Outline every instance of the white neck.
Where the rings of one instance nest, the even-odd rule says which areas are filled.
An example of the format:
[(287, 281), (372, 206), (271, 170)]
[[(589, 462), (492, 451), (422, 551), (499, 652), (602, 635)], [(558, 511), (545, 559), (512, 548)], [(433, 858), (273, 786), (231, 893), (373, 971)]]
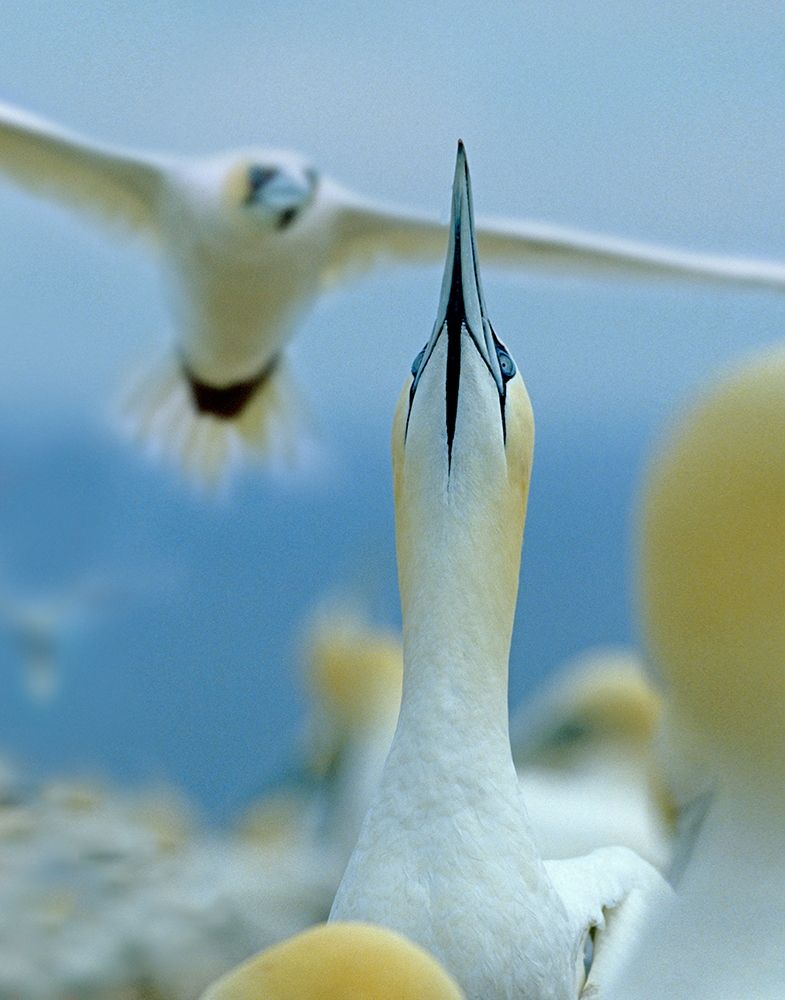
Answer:
[(508, 664), (506, 650), (489, 649), (481, 628), (467, 616), (453, 615), (447, 627), (442, 620), (443, 610), (434, 607), (421, 623), (408, 621), (404, 636), (404, 676), (399, 732), (404, 728), (411, 738), (433, 742), (439, 758), (449, 762), (450, 769), (454, 771), (457, 761), (468, 758), (473, 772), (486, 764), (507, 769), (514, 774), (509, 741), (507, 692), (508, 686)]

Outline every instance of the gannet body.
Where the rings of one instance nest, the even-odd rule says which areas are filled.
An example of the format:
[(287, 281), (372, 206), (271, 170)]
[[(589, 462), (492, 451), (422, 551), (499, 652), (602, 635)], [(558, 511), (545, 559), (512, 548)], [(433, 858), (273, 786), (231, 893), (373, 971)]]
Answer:
[(357, 923), (333, 923), (314, 927), (263, 952), (223, 977), (203, 994), (201, 1000), (360, 1000), (462, 1000), (463, 995), (451, 976), (427, 953), (400, 935), (379, 927)]
[(779, 348), (741, 366), (704, 396), (679, 423), (652, 462), (642, 504), (639, 583), (642, 622), (652, 660), (662, 673), (666, 697), (666, 738), (674, 740), (681, 761), (681, 789), (688, 789), (687, 770), (696, 770), (695, 790), (704, 796), (704, 817), (688, 848), (675, 899), (651, 918), (649, 943), (631, 958), (611, 993), (617, 1000), (729, 1000), (741, 997), (769, 1000), (785, 995), (782, 955), (785, 950), (785, 689), (785, 468), (782, 458), (785, 435), (785, 352)]
[[(290, 152), (255, 150), (202, 159), (137, 153), (100, 145), (12, 106), (0, 104), (0, 172), (30, 191), (143, 234), (161, 256), (175, 328), (174, 358), (141, 379), (126, 401), (125, 416), (132, 433), (170, 453), (196, 476), (216, 480), (243, 450), (288, 453), (297, 448), (296, 411), (284, 363), (285, 348), (298, 321), (322, 290), (384, 261), (437, 261), (444, 255), (445, 229), (436, 220), (360, 198), (317, 172), (305, 158)], [(488, 222), (479, 227), (478, 239), (486, 261), (529, 270), (595, 276), (697, 280), (785, 289), (785, 265), (694, 254), (532, 222)]]
[[(533, 446), (533, 415), (524, 383), (488, 321), (480, 286), (465, 154), (460, 144), (454, 181), (450, 238), (437, 322), (401, 395), (393, 429), (397, 553), (404, 629), (404, 677), (400, 718), (380, 784), (334, 902), (330, 920), (364, 920), (402, 932), (434, 955), (455, 977), (470, 1000), (577, 997), (583, 981), (584, 943), (591, 927), (603, 927), (605, 910), (639, 906), (641, 893), (667, 891), (657, 872), (626, 849), (610, 848), (576, 860), (545, 864), (534, 843), (510, 749), (507, 704), (508, 660)], [(597, 983), (613, 961), (612, 934), (597, 937)]]
[(647, 678), (639, 657), (631, 650), (610, 648), (589, 650), (563, 666), (554, 677), (547, 680), (543, 690), (521, 704), (513, 714), (510, 725), (512, 752), (526, 801), (528, 814), (537, 844), (546, 858), (565, 858), (587, 853), (595, 848), (616, 844), (630, 848), (663, 871), (668, 867), (673, 809), (666, 799), (653, 744), (662, 701)]

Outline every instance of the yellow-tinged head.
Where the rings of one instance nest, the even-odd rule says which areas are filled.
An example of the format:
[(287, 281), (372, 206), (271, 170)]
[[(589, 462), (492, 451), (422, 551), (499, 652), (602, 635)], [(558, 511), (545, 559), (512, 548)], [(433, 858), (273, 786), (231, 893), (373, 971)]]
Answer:
[(726, 762), (754, 774), (763, 763), (785, 769), (785, 435), (785, 352), (779, 349), (748, 363), (720, 382), (686, 414), (654, 459), (648, 477), (642, 508), (640, 586), (642, 618), (648, 644), (670, 690), (673, 718), (689, 729)]
[(225, 178), (222, 189), (223, 203), (232, 212), (246, 218), (250, 223), (265, 224), (276, 230), (285, 230), (296, 222), (301, 213), (313, 202), (318, 184), (318, 175), (312, 166), (297, 154), (284, 151), (259, 151), (246, 154), (227, 163), (221, 157), (214, 162)]
[(266, 950), (221, 978), (204, 993), (201, 1000), (461, 1000), (463, 994), (451, 976), (425, 951), (397, 933), (369, 924), (336, 922), (317, 926)]
[(314, 702), (324, 706), (339, 725), (355, 729), (373, 720), (378, 714), (400, 704), (401, 683), (403, 664), (400, 639), (391, 632), (372, 627), (357, 616), (344, 613), (320, 615), (310, 630), (306, 649), (307, 679)]
[(608, 647), (589, 650), (569, 661), (541, 695), (536, 696), (516, 713), (511, 733), (517, 767), (538, 766), (569, 767), (594, 754), (605, 754), (646, 756), (649, 752), (661, 709), (661, 697), (648, 680), (642, 662), (632, 650)]
[[(489, 639), (495, 648), (478, 650), (506, 660), (514, 612), (534, 439), (533, 416), (527, 390), (508, 351), (496, 336), (485, 311), (474, 232), (470, 180), (462, 143), (458, 151), (453, 190), (452, 215), (446, 263), (437, 319), (428, 343), (416, 358), (400, 398), (393, 429), (393, 457), (399, 578), (406, 635), (422, 634), (422, 617), (458, 620), (479, 645)], [(468, 578), (477, 585), (465, 586)]]

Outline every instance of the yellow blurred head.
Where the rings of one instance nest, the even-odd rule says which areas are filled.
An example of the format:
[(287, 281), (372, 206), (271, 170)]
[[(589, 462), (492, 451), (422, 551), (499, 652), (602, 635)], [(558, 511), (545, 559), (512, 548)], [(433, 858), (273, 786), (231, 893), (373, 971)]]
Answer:
[(785, 352), (778, 349), (748, 363), (715, 386), (682, 419), (656, 455), (649, 472), (641, 511), (640, 600), (646, 640), (667, 684), (679, 724), (690, 728), (717, 755), (754, 773), (763, 763), (785, 767)]
[(648, 753), (661, 708), (661, 698), (648, 681), (639, 658), (630, 650), (609, 647), (592, 649), (569, 661), (543, 693), (529, 702), (516, 714), (513, 734), (516, 762), (519, 767), (535, 765), (562, 767), (581, 762), (593, 754), (639, 755)]
[(306, 647), (307, 680), (312, 697), (316, 703), (323, 705), (340, 726), (355, 729), (372, 720), (379, 712), (400, 704), (401, 682), (403, 666), (400, 640), (391, 632), (372, 627), (358, 617), (345, 613), (319, 615), (311, 629)]
[(201, 1000), (461, 1000), (463, 995), (455, 982), (441, 966), (422, 949), (398, 934), (380, 927), (357, 923), (331, 923), (317, 926), (266, 950), (223, 977), (206, 991)]

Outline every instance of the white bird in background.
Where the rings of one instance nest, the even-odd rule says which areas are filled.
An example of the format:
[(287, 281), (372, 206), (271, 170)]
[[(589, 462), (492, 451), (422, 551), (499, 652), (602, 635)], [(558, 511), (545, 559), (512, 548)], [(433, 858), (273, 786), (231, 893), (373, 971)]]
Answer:
[(0, 592), (0, 628), (7, 633), (17, 648), (24, 664), (23, 676), (25, 687), (31, 699), (42, 704), (49, 702), (58, 692), (62, 678), (62, 667), (68, 646), (118, 595), (119, 587), (107, 579), (95, 577), (76, 582), (66, 591), (49, 596), (26, 597), (10, 593), (7, 588)]
[(391, 927), (424, 947), (453, 974), (470, 1000), (574, 998), (582, 991), (586, 940), (596, 930), (594, 962), (588, 982), (598, 989), (624, 949), (650, 899), (670, 892), (657, 871), (626, 848), (604, 848), (584, 858), (544, 863), (534, 843), (510, 749), (507, 702), (508, 661), (533, 448), (533, 416), (524, 383), (488, 321), (480, 284), (464, 146), (458, 145), (449, 244), (438, 316), (430, 340), (418, 355), (401, 396), (393, 428), (393, 448), (398, 565), (404, 629), (404, 677), (400, 717), (382, 778), (331, 910), (331, 920), (364, 920)]
[(318, 614), (310, 626), (306, 650), (306, 682), (310, 706), (304, 735), (306, 767), (324, 789), (325, 809), (323, 836), (339, 857), (342, 871), (355, 845), (361, 824), (379, 781), (392, 740), (400, 709), (403, 662), (400, 638), (391, 632), (373, 627), (358, 614), (335, 610)]
[(675, 899), (651, 918), (650, 934), (631, 959), (609, 995), (620, 1000), (781, 1000), (785, 991), (785, 693), (785, 352), (779, 348), (742, 365), (694, 405), (658, 451), (649, 473), (641, 517), (640, 606), (646, 641), (666, 687), (667, 737), (675, 742), (674, 754), (682, 757), (678, 784), (685, 790), (690, 769), (698, 792), (705, 788), (707, 774), (712, 787), (702, 821), (688, 848)]
[(266, 950), (225, 975), (204, 993), (201, 1000), (463, 1000), (463, 994), (451, 976), (426, 952), (400, 935), (379, 927), (360, 923), (334, 923), (316, 926)]
[(512, 716), (510, 728), (513, 757), (520, 778), (536, 842), (545, 856), (553, 858), (570, 857), (613, 843), (628, 847), (664, 871), (669, 863), (674, 808), (667, 795), (654, 748), (654, 737), (661, 710), (661, 699), (648, 680), (642, 663), (634, 651), (621, 648), (596, 648), (577, 656), (546, 681), (544, 688), (519, 706)]
[[(360, 198), (322, 175), (306, 159), (294, 153), (263, 150), (236, 152), (203, 159), (134, 153), (97, 144), (11, 106), (0, 104), (0, 172), (25, 188), (144, 234), (158, 251), (167, 280), (176, 336), (171, 360), (144, 378), (127, 400), (125, 417), (134, 434), (170, 453), (197, 477), (215, 481), (238, 453), (290, 452), (297, 447), (297, 408), (284, 371), (284, 352), (297, 322), (323, 289), (352, 277), (382, 261), (438, 261), (445, 251), (446, 228), (436, 220)], [(785, 265), (689, 253), (529, 221), (484, 223), (478, 227), (479, 246), (487, 262), (529, 270), (595, 276), (697, 280), (785, 289)]]

